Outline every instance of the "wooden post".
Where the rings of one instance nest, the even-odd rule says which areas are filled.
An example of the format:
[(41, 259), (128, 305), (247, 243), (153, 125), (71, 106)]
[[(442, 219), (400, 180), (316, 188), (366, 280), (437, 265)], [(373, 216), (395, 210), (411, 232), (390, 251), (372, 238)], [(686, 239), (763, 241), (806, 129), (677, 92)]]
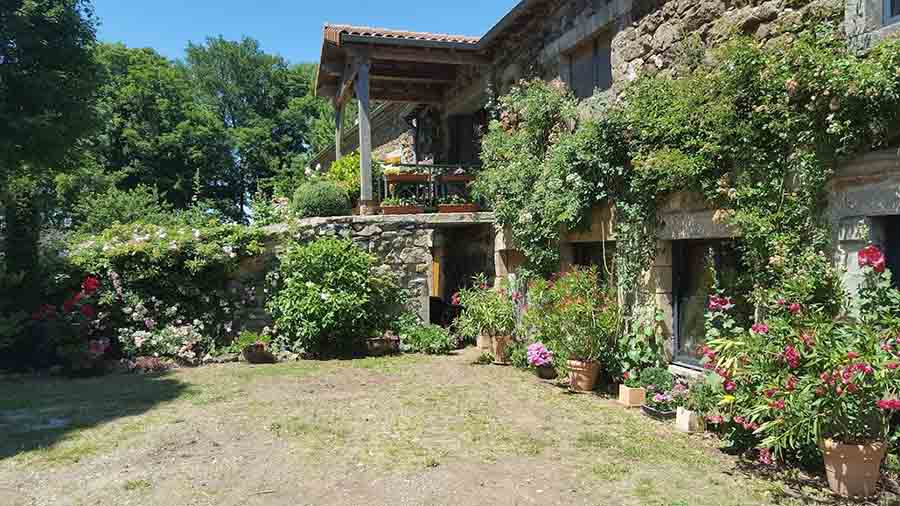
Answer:
[(336, 100), (334, 102), (336, 127), (335, 132), (335, 160), (339, 160), (342, 156), (342, 128), (343, 106), (343, 102)]
[(370, 60), (366, 57), (360, 57), (357, 62), (358, 68), (356, 79), (356, 92), (359, 108), (360, 164), (361, 191), (360, 200), (360, 214), (368, 214), (367, 210), (373, 205), (372, 169), (372, 148), (369, 97), (370, 93), (369, 80)]

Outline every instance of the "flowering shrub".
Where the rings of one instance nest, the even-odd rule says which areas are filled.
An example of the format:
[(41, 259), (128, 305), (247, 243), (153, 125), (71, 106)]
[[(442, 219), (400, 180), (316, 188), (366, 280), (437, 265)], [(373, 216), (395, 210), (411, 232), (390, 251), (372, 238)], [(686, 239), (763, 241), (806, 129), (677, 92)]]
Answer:
[[(748, 331), (732, 326), (724, 309), (707, 316), (710, 324), (719, 322), (717, 336), (705, 351), (707, 368), (714, 369), (722, 379), (721, 414), (729, 421), (734, 437), (745, 437), (751, 431), (764, 451), (763, 459), (800, 459), (815, 454), (820, 440), (826, 437), (844, 443), (864, 443), (886, 439), (889, 417), (900, 404), (896, 401), (900, 395), (900, 325), (871, 300), (884, 280), (876, 252), (870, 249), (861, 261), (867, 278), (860, 294), (864, 310), (855, 318), (834, 318), (820, 310), (810, 310), (788, 300), (778, 300), (769, 307), (770, 315), (766, 322), (757, 323)], [(880, 297), (897, 297), (898, 294), (881, 293)]]
[(394, 277), (376, 264), (376, 259), (348, 240), (320, 239), (310, 243), (291, 247), (279, 256), (280, 268), (269, 275), (274, 284), (276, 294), (269, 300), (268, 307), (276, 322), (276, 345), (299, 353), (303, 352), (319, 356), (352, 353), (359, 348), (363, 340), (388, 329), (401, 305), (401, 292), (396, 283)]
[(527, 350), (527, 359), (530, 366), (538, 368), (545, 367), (549, 367), (553, 365), (553, 354), (547, 349), (543, 343), (537, 342), (530, 345)]
[(103, 288), (97, 293), (97, 302), (105, 311), (106, 323), (118, 339), (124, 357), (153, 356), (172, 358), (186, 364), (197, 364), (208, 353), (228, 344), (239, 329), (234, 328), (235, 312), (242, 306), (254, 304), (255, 292), (234, 290), (228, 286), (242, 260), (262, 252), (262, 232), (256, 229), (235, 225), (223, 225), (212, 221), (204, 226), (191, 226), (186, 224), (162, 225), (139, 223), (112, 226), (100, 234), (92, 236), (80, 236), (73, 242), (71, 260), (80, 270), (97, 275)]
[(613, 358), (620, 329), (620, 315), (615, 296), (603, 288), (599, 283), (596, 267), (588, 268), (579, 268), (555, 277), (549, 281), (537, 280), (530, 285), (528, 297), (529, 302), (525, 317), (525, 324), (541, 342), (548, 344), (559, 358), (588, 361), (602, 360), (607, 368), (615, 362)]
[(512, 336), (515, 332), (517, 324), (516, 304), (520, 297), (517, 291), (511, 290), (506, 285), (499, 285), (493, 288), (489, 286), (484, 275), (481, 274), (473, 278), (472, 286), (461, 291), (453, 297), (453, 303), (464, 307), (455, 323), (458, 330), (464, 337), (475, 338), (482, 334), (492, 336)]
[(445, 328), (435, 325), (423, 325), (417, 324), (403, 329), (400, 334), (401, 348), (403, 352), (423, 353), (437, 355), (441, 355), (446, 354), (456, 349), (456, 341)]
[(684, 405), (688, 398), (689, 392), (689, 388), (684, 382), (678, 381), (674, 385), (670, 390), (656, 390), (652, 388), (648, 388), (647, 400), (645, 402), (646, 405), (659, 411), (668, 412), (674, 411), (677, 408)]

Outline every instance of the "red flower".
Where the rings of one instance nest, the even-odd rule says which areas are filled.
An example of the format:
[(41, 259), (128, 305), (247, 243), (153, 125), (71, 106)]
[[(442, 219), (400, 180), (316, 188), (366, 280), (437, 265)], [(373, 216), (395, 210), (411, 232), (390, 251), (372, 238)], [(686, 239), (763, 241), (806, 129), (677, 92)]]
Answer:
[(711, 415), (706, 417), (706, 419), (709, 423), (717, 425), (720, 424), (724, 422), (724, 418), (722, 416), (718, 415)]
[(858, 389), (857, 385), (853, 383), (851, 383), (847, 385), (846, 391), (849, 393), (855, 393)]
[(708, 304), (708, 309), (713, 312), (723, 311), (727, 311), (733, 308), (734, 304), (731, 298), (714, 295), (710, 296)]
[(785, 390), (791, 392), (795, 390), (796, 390), (797, 382), (798, 381), (796, 377), (792, 375), (788, 378), (786, 385)]
[(451, 303), (454, 305), (460, 305), (461, 300), (461, 296), (457, 291), (452, 297)]
[(735, 416), (733, 420), (735, 424), (742, 425), (745, 423), (745, 419), (743, 417), (739, 416)]
[(772, 398), (778, 393), (778, 389), (773, 388), (765, 391), (764, 393), (767, 398)]
[(762, 323), (757, 323), (752, 326), (751, 329), (754, 333), (765, 335), (768, 334), (770, 329), (766, 324)]
[(63, 309), (65, 313), (71, 313), (73, 310), (76, 303), (74, 299), (67, 299), (63, 304)]
[(880, 400), (876, 403), (879, 409), (886, 410), (900, 410), (900, 400), (894, 399), (883, 399), (885, 400)]
[(769, 408), (776, 410), (781, 410), (785, 408), (785, 401), (782, 399), (773, 402), (769, 404)]
[(623, 379), (627, 381), (628, 380), (630, 379), (630, 373), (627, 371), (623, 373)]
[(82, 288), (84, 292), (90, 294), (98, 290), (100, 286), (100, 282), (97, 278), (90, 276), (85, 279), (82, 284)]
[(88, 319), (92, 319), (96, 316), (96, 312), (93, 306), (89, 304), (81, 305), (80, 311), (83, 316)]
[(784, 350), (782, 354), (782, 358), (788, 365), (791, 369), (795, 369), (799, 367), (800, 363), (800, 355), (794, 347), (789, 345)]
[(867, 267), (871, 267), (877, 273), (882, 273), (885, 271), (886, 263), (884, 255), (878, 247), (874, 245), (869, 245), (858, 253), (859, 266), (862, 268)]
[(791, 314), (795, 316), (799, 315), (802, 311), (802, 307), (803, 306), (798, 303), (794, 303), (790, 305), (789, 310)]

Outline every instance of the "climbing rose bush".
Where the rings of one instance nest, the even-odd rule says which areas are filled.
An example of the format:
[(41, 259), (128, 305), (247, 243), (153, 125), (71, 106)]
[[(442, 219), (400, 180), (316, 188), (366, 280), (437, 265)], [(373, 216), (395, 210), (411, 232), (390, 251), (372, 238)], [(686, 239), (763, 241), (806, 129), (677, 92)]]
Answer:
[[(863, 310), (852, 317), (834, 318), (821, 311), (808, 310), (788, 300), (778, 300), (767, 308), (768, 318), (746, 330), (737, 326), (726, 308), (711, 304), (707, 320), (707, 333), (715, 337), (703, 351), (705, 366), (723, 377), (719, 414), (728, 425), (729, 436), (734, 440), (743, 440), (759, 446), (761, 461), (817, 459), (819, 441), (826, 439), (852, 444), (886, 440), (889, 429), (889, 419), (900, 407), (900, 324), (874, 304), (875, 311)], [(867, 301), (884, 280), (880, 260), (883, 256), (877, 248), (871, 246), (860, 262), (867, 280), (860, 293), (860, 299)]]

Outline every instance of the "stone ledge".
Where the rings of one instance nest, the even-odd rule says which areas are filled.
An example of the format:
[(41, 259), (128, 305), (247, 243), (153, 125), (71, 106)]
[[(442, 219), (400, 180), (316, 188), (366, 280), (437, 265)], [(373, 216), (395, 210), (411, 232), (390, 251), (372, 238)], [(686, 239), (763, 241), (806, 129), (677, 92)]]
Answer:
[(291, 224), (304, 228), (315, 228), (330, 225), (359, 225), (364, 226), (385, 224), (419, 226), (428, 228), (432, 227), (436, 228), (454, 226), (463, 226), (477, 224), (489, 224), (494, 223), (494, 212), (476, 212), (474, 213), (441, 213), (406, 215), (347, 216), (319, 218), (310, 218), (298, 220), (290, 224), (286, 223), (275, 224), (264, 228), (267, 233), (274, 234), (281, 234), (289, 232)]

